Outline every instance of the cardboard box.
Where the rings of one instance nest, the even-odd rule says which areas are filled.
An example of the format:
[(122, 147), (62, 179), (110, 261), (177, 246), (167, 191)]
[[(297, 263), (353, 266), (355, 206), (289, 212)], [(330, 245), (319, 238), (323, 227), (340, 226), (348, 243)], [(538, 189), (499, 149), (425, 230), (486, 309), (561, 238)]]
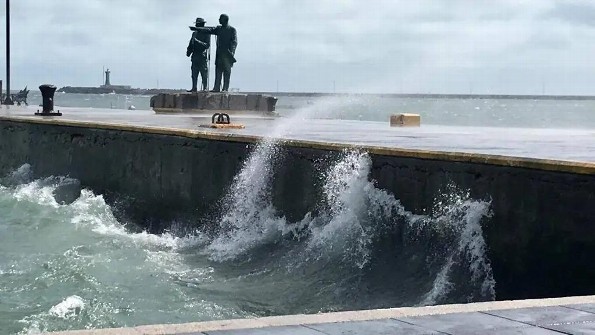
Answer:
[(390, 126), (393, 127), (420, 127), (421, 121), (420, 115), (418, 114), (412, 114), (402, 113), (404, 114), (399, 114), (391, 115), (390, 120)]

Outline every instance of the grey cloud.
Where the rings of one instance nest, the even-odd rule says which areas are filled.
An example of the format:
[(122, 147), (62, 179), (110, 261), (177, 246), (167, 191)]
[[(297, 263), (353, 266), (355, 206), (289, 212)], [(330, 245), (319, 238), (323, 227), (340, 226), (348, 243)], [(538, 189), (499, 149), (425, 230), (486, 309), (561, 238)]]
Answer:
[(526, 48), (530, 50), (539, 49), (554, 49), (563, 50), (567, 49), (571, 46), (572, 42), (572, 38), (564, 33), (539, 31), (530, 36), (524, 46)]
[(544, 18), (549, 19), (556, 19), (575, 25), (580, 25), (595, 26), (595, 5), (589, 2), (558, 2), (555, 7), (543, 15)]

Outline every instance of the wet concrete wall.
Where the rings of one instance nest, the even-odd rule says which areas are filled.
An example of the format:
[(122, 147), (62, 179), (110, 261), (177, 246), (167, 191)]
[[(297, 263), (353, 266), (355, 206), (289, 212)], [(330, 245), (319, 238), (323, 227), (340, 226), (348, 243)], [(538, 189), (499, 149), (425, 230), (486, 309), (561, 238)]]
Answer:
[[(557, 172), (551, 164), (545, 169), (521, 167), (481, 163), (481, 159), (470, 162), (426, 157), (409, 157), (390, 151), (370, 150), (373, 163), (371, 177), (377, 181), (377, 186), (395, 195), (410, 212), (422, 213), (431, 207), (434, 197), (452, 183), (463, 189), (469, 189), (474, 199), (491, 199), (494, 215), (484, 227), (497, 286), (498, 299), (595, 294), (595, 268), (592, 264), (595, 247), (595, 175), (587, 169), (564, 168)], [(254, 146), (253, 139), (194, 138), (174, 135), (1, 120), (0, 128), (0, 173), (6, 174), (25, 163), (31, 164), (37, 176), (62, 175), (79, 179), (84, 186), (104, 195), (123, 220), (129, 220), (156, 233), (176, 222), (186, 225), (213, 224), (212, 216), (216, 214), (222, 198)], [(320, 198), (320, 172), (326, 163), (340, 155), (341, 146), (289, 143), (282, 148), (273, 183), (272, 193), (275, 207), (291, 221), (299, 220), (309, 211), (315, 211)]]

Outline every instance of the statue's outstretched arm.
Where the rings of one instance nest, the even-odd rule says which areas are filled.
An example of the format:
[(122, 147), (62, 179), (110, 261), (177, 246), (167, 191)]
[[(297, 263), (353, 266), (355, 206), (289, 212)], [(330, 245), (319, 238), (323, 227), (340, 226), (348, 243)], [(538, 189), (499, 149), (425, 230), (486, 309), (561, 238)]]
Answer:
[(199, 32), (204, 33), (212, 34), (213, 35), (217, 35), (218, 33), (218, 27), (201, 27), (189, 26), (190, 30)]

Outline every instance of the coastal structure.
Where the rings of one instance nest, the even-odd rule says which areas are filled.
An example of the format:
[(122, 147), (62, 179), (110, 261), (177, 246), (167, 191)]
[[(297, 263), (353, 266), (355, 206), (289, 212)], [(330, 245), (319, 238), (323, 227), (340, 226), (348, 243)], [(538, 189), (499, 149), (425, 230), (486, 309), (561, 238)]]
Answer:
[(110, 76), (111, 72), (108, 67), (108, 69), (104, 72), (104, 84), (100, 86), (100, 88), (109, 89), (107, 90), (111, 89), (114, 92), (118, 91), (119, 92), (128, 91), (132, 89), (130, 85), (112, 85), (111, 83)]
[(142, 95), (151, 95), (166, 92), (180, 92), (184, 90), (160, 89), (149, 89), (133, 88), (129, 85), (111, 85), (111, 72), (108, 68), (104, 73), (104, 83), (98, 87), (88, 87), (66, 86), (58, 89), (57, 92), (79, 94), (108, 94), (112, 93), (119, 94)]
[(103, 86), (105, 87), (109, 87), (111, 86), (110, 77), (110, 72), (109, 68), (104, 72), (105, 78), (105, 82)]
[[(315, 171), (321, 162), (340, 155), (345, 150), (361, 150), (369, 153), (372, 160), (371, 176), (378, 187), (394, 194), (406, 208), (414, 213), (422, 213), (432, 206), (434, 197), (453, 183), (468, 191), (474, 199), (490, 199), (493, 212), (489, 225), (484, 228), (500, 299), (562, 296), (592, 293), (595, 289), (593, 281), (595, 274), (589, 255), (595, 253), (595, 228), (591, 221), (595, 216), (595, 156), (591, 161), (575, 162), (552, 158), (518, 158), (490, 154), (493, 143), (501, 141), (502, 135), (498, 133), (486, 137), (485, 130), (474, 135), (466, 134), (469, 143), (476, 143), (478, 153), (407, 149), (403, 140), (400, 147), (340, 144), (340, 134), (374, 134), (379, 143), (386, 143), (382, 136), (394, 136), (389, 125), (384, 123), (385, 129), (359, 129), (354, 125), (336, 120), (338, 132), (330, 132), (328, 137), (321, 137), (329, 125), (313, 123), (306, 130), (328, 141), (283, 140), (278, 154), (286, 160), (273, 179), (273, 201), (279, 212), (291, 221), (300, 220), (317, 205), (320, 192)], [(124, 110), (117, 124), (97, 113), (87, 117), (81, 112), (70, 114), (64, 108), (62, 119), (35, 119), (30, 111), (0, 116), (0, 134), (5, 140), (0, 143), (0, 173), (6, 173), (24, 163), (34, 165), (39, 175), (69, 175), (100, 194), (120, 194), (137, 200), (130, 202), (127, 213), (139, 223), (152, 222), (148, 229), (158, 232), (184, 213), (208, 213), (219, 200), (256, 144), (275, 127), (276, 120), (243, 119), (246, 130), (197, 130), (200, 123), (210, 123), (210, 117), (180, 119), (138, 110), (127, 118)], [(589, 144), (578, 145), (575, 131), (572, 136), (556, 139), (588, 154)], [(419, 133), (416, 142), (424, 141), (424, 137), (451, 136), (439, 132)], [(552, 153), (553, 147), (549, 146), (543, 154)], [(565, 150), (560, 148), (557, 155), (563, 155)]]
[[(595, 254), (595, 206), (595, 161), (591, 142), (578, 143), (582, 138), (576, 130), (557, 137), (555, 151), (547, 133), (534, 132), (530, 142), (521, 136), (515, 145), (522, 146), (529, 142), (548, 143), (547, 150), (532, 152), (533, 157), (519, 157), (511, 147), (506, 154), (494, 153), (494, 143), (501, 143), (504, 132), (509, 139), (515, 129), (467, 132), (465, 152), (451, 147), (450, 134), (439, 129), (409, 128), (391, 128), (388, 123), (362, 124), (333, 120), (296, 127), (295, 120), (252, 118), (242, 119), (247, 129), (199, 130), (198, 125), (210, 118), (158, 115), (148, 111), (122, 111), (115, 123), (112, 114), (63, 108), (64, 116), (58, 119), (33, 117), (31, 108), (4, 110), (0, 113), (0, 173), (5, 175), (25, 163), (31, 164), (36, 177), (67, 175), (79, 181), (81, 186), (102, 195), (108, 203), (118, 203), (119, 212), (125, 213), (125, 218), (152, 233), (165, 232), (173, 222), (188, 225), (188, 230), (196, 229), (200, 222), (195, 216), (211, 216), (245, 163), (272, 130), (292, 128), (291, 138), (280, 137), (273, 152), (261, 159), (276, 159), (275, 170), (257, 169), (256, 174), (270, 173), (271, 202), (279, 216), (296, 223), (318, 208), (324, 189), (320, 182), (320, 171), (350, 152), (364, 153), (369, 159), (369, 175), (362, 174), (358, 162), (346, 164), (359, 176), (372, 180), (379, 193), (393, 196), (411, 215), (421, 215), (431, 210), (435, 198), (454, 185), (468, 191), (470, 198), (484, 200), (490, 204), (490, 215), (482, 228), (496, 289), (495, 298), (500, 300), (575, 296), (593, 294), (595, 287), (591, 255)], [(397, 248), (403, 232), (394, 230), (380, 242), (388, 248)], [(413, 149), (407, 138), (414, 138), (417, 144), (438, 138), (434, 148)], [(369, 144), (352, 143), (352, 137), (365, 137)], [(585, 157), (581, 160), (569, 159), (569, 150), (563, 148), (573, 148), (573, 157)], [(260, 321), (258, 326), (269, 327), (274, 324)], [(374, 315), (375, 311), (363, 311), (362, 315)], [(395, 131), (409, 132), (399, 137)], [(145, 333), (139, 328), (130, 332)], [(309, 139), (315, 133), (316, 141)], [(566, 305), (563, 301), (554, 305)]]

